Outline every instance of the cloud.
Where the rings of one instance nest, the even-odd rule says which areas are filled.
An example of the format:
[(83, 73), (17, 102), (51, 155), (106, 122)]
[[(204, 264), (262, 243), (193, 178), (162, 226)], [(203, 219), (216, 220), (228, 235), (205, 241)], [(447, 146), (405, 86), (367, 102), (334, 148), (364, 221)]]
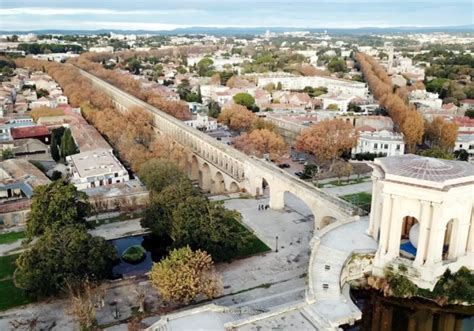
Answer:
[(163, 15), (180, 14), (184, 15), (199, 14), (205, 13), (205, 11), (194, 9), (164, 10), (120, 10), (97, 8), (61, 8), (39, 7), (24, 7), (20, 8), (0, 8), (0, 15), (4, 16), (19, 15), (34, 15), (41, 16), (64, 15)]

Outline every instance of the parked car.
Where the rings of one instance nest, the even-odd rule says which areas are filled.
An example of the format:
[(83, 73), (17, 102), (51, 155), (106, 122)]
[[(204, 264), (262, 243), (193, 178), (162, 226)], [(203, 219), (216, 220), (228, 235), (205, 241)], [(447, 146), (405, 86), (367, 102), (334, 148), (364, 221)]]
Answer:
[(290, 168), (290, 165), (287, 163), (281, 163), (283, 164), (279, 164), (278, 167), (283, 169), (284, 168)]
[(295, 172), (294, 174), (299, 177), (301, 177), (303, 174), (303, 172)]

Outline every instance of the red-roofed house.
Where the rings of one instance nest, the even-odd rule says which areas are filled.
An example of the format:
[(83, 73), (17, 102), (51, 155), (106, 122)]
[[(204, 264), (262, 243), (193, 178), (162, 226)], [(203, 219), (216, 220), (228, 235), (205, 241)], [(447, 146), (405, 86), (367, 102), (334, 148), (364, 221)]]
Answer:
[(39, 126), (33, 126), (14, 128), (11, 129), (11, 135), (14, 140), (18, 139), (22, 139), (31, 138), (40, 140), (48, 145), (50, 142), (50, 137), (51, 135), (49, 129), (45, 126), (37, 125)]

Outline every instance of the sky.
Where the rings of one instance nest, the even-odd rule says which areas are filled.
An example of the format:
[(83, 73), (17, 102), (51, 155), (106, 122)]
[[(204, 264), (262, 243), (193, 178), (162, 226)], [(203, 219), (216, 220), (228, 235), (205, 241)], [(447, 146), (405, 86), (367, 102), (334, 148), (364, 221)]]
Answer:
[(412, 26), (448, 26), (473, 24), (474, 18), (473, 0), (287, 0), (134, 0), (40, 0), (21, 1), (0, 0), (0, 30), (68, 29), (73, 30), (118, 29), (135, 30), (170, 30), (182, 27), (292, 27), (325, 28), (391, 27)]

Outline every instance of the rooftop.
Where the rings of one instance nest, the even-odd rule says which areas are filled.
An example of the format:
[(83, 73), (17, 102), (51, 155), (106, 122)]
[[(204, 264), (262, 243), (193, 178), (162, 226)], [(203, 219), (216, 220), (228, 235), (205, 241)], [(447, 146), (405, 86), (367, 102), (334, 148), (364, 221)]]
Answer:
[(72, 155), (68, 157), (73, 165), (79, 176), (83, 178), (93, 176), (98, 176), (115, 172), (124, 171), (126, 170), (122, 165), (116, 158), (113, 154), (112, 149), (99, 149)]
[(15, 139), (30, 138), (46, 136), (50, 134), (49, 129), (45, 126), (27, 126), (29, 127), (24, 127), (12, 128), (11, 130), (11, 134), (14, 140)]
[(423, 181), (424, 184), (431, 182), (431, 186), (439, 187), (441, 183), (443, 186), (469, 182), (474, 182), (474, 165), (467, 162), (446, 160), (420, 156), (411, 154), (406, 155), (394, 156), (376, 159), (374, 163), (382, 167), (387, 179), (391, 179), (399, 180), (403, 177)]

